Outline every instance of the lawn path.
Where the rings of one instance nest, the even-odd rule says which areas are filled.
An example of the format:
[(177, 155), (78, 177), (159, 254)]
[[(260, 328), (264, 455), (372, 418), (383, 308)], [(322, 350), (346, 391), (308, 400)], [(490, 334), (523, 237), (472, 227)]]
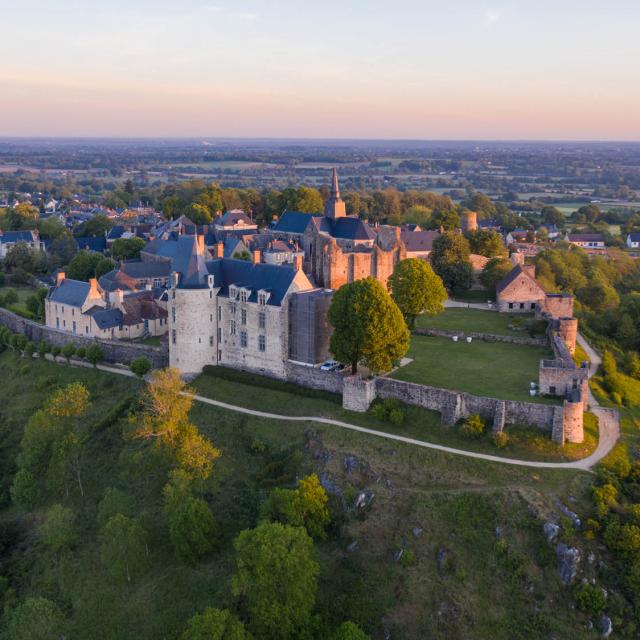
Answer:
[[(389, 440), (455, 455), (459, 455), (490, 462), (534, 468), (559, 469), (567, 469), (587, 471), (609, 453), (615, 444), (619, 435), (619, 424), (616, 411), (599, 407), (593, 397), (592, 409), (600, 419), (598, 446), (593, 454), (581, 460), (570, 462), (559, 463), (514, 459), (453, 448), (391, 433), (374, 430), (338, 420), (317, 416), (294, 416), (277, 414), (255, 410), (231, 404), (194, 394), (193, 397), (195, 401), (238, 413), (269, 419), (294, 422), (315, 422), (354, 431)], [(128, 368), (105, 365), (97, 365), (99, 370), (129, 377), (136, 377)], [(599, 357), (580, 335), (579, 342), (588, 354), (594, 364), (601, 361)], [(91, 363), (73, 361), (71, 366), (92, 367)], [(67, 364), (65, 359), (59, 358), (58, 362)], [(48, 354), (48, 359), (53, 360), (53, 357)], [(595, 366), (589, 375), (595, 372)]]

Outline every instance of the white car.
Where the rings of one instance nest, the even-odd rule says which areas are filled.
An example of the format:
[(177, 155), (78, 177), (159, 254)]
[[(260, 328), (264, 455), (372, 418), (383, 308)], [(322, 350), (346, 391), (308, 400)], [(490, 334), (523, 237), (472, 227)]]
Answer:
[(320, 370), (325, 371), (333, 371), (337, 369), (340, 365), (340, 363), (334, 360), (327, 360), (320, 366)]

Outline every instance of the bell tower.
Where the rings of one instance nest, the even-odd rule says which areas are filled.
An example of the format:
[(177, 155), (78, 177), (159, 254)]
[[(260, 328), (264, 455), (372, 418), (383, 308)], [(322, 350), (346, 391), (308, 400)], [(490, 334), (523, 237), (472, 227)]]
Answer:
[(332, 179), (330, 195), (325, 204), (324, 209), (324, 216), (331, 219), (341, 218), (346, 216), (346, 207), (345, 203), (340, 196), (337, 171), (335, 166), (332, 171)]

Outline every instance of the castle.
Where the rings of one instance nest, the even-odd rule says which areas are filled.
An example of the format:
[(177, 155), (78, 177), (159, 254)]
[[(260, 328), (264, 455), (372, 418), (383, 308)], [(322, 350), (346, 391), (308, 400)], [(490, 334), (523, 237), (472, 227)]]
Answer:
[(336, 290), (344, 284), (371, 276), (385, 285), (396, 264), (406, 257), (406, 248), (401, 239), (399, 227), (380, 226), (375, 228), (356, 216), (347, 216), (345, 203), (340, 195), (337, 171), (333, 168), (330, 195), (325, 204), (323, 216), (292, 211), (286, 211), (270, 228), (270, 232), (275, 238), (297, 242), (304, 251), (304, 270), (317, 286)]

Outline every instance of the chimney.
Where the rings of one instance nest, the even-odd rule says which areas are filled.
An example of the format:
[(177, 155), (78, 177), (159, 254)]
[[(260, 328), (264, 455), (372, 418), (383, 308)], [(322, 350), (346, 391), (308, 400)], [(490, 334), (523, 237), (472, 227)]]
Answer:
[(216, 258), (220, 259), (224, 257), (224, 243), (220, 241), (216, 243)]
[(89, 279), (90, 290), (90, 294), (99, 295), (98, 292), (98, 282), (96, 278), (93, 278)]
[(124, 297), (124, 293), (122, 289), (117, 289), (114, 291), (109, 293), (109, 301), (114, 307), (118, 308), (122, 305)]
[(525, 260), (525, 256), (524, 253), (520, 252), (513, 252), (510, 257), (511, 261), (514, 266), (520, 265), (524, 265)]
[(56, 275), (56, 286), (59, 286), (66, 278), (66, 273), (63, 271), (59, 271)]
[(293, 265), (295, 270), (298, 271), (302, 270), (303, 260), (303, 256), (298, 254), (297, 254), (295, 255), (294, 256)]
[(196, 232), (196, 238), (197, 248), (198, 254), (204, 254), (204, 235), (198, 235)]
[(253, 264), (259, 264), (261, 261), (261, 251), (258, 249), (256, 249), (252, 251), (252, 260)]

